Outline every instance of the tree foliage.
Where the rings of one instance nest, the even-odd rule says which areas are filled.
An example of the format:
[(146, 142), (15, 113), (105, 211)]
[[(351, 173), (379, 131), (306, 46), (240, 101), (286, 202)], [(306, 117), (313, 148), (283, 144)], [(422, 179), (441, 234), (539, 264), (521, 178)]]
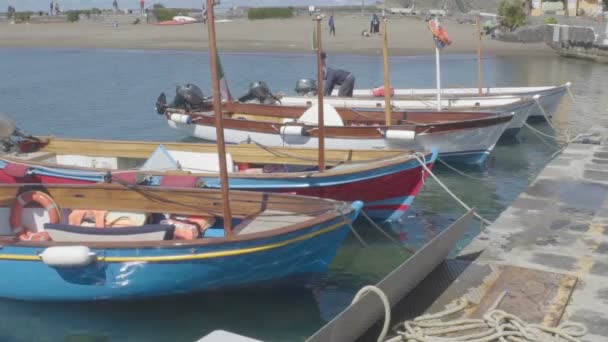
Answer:
[(29, 11), (25, 11), (23, 12), (15, 12), (13, 15), (14, 20), (18, 23), (22, 23), (29, 22), (31, 17), (33, 14), (33, 12)]
[(520, 26), (523, 26), (526, 22), (526, 16), (524, 8), (524, 3), (520, 0), (502, 0), (499, 5), (498, 9), (498, 13), (500, 16), (500, 25), (506, 27), (512, 30)]
[(259, 8), (253, 8), (249, 9), (248, 14), (248, 19), (252, 20), (259, 19), (284, 18), (289, 18), (293, 17), (293, 7), (261, 7)]

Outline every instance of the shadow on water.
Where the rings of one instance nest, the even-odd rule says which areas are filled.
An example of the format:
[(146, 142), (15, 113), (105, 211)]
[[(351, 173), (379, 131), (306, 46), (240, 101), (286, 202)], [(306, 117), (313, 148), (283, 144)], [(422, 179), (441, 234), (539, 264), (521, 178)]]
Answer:
[[(3, 316), (0, 325), (0, 340), (5, 341), (156, 341), (194, 341), (215, 329), (223, 329), (265, 340), (301, 340), (316, 330), (323, 323), (316, 300), (312, 291), (302, 287), (284, 286), (274, 284), (276, 286), (244, 288), (227, 291), (217, 291), (193, 295), (150, 300), (130, 301), (109, 301), (82, 303), (36, 303), (4, 300), (0, 301), (0, 312)], [(281, 331), (273, 331), (272, 326), (287, 327), (297, 322), (297, 329), (285, 329)]]

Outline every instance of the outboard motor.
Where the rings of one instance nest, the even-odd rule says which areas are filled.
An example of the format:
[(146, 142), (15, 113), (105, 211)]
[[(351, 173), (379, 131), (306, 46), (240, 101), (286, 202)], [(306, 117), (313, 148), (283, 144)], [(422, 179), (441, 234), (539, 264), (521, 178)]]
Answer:
[(10, 138), (17, 129), (16, 124), (14, 118), (13, 118), (8, 115), (1, 113), (0, 114), (0, 139), (3, 139)]
[(240, 102), (248, 102), (254, 100), (262, 104), (271, 104), (280, 101), (276, 96), (272, 94), (269, 87), (266, 82), (262, 81), (257, 81), (250, 84), (248, 93), (242, 96), (237, 100)]
[(312, 96), (317, 94), (317, 85), (316, 80), (304, 78), (297, 80), (295, 90), (298, 95), (308, 96)]
[(11, 139), (13, 135), (17, 130), (15, 120), (11, 117), (5, 114), (0, 113), (0, 149), (5, 152), (8, 152), (14, 145)]
[(165, 93), (161, 93), (157, 99), (156, 104), (156, 110), (158, 114), (164, 114), (167, 108), (180, 108), (188, 110), (207, 110), (210, 106), (209, 101), (208, 103), (209, 98), (205, 98), (201, 89), (197, 86), (193, 84), (186, 84), (185, 86), (176, 86), (176, 94), (172, 102), (168, 106)]
[(168, 107), (167, 104), (166, 96), (164, 92), (161, 92), (161, 93), (157, 99), (155, 107), (157, 112), (159, 115), (163, 115), (164, 114), (167, 107)]
[(14, 151), (23, 152), (29, 152), (30, 147), (35, 150), (41, 146), (42, 141), (38, 138), (20, 131), (16, 125), (15, 119), (6, 114), (0, 113), (0, 150), (4, 152)]
[(202, 109), (205, 105), (205, 100), (206, 100), (202, 91), (199, 87), (193, 84), (187, 84), (184, 86), (178, 86), (176, 89), (176, 96), (174, 100), (174, 106), (172, 103), (171, 107), (175, 107), (182, 106), (189, 110), (192, 109)]

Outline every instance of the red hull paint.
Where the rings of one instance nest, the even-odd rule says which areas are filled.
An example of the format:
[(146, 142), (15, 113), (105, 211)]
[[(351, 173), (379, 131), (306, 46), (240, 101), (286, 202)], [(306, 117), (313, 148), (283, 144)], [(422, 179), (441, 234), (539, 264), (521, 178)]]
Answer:
[[(330, 186), (309, 188), (259, 189), (255, 190), (262, 191), (288, 193), (347, 201), (360, 200), (366, 202), (378, 201), (407, 196), (416, 196), (424, 183), (422, 179), (423, 174), (421, 166), (416, 168), (365, 180)], [(62, 184), (86, 184), (91, 182), (60, 177), (36, 175), (31, 175), (23, 177), (15, 177), (0, 170), (0, 183), (39, 183)], [(389, 205), (391, 204), (372, 206), (370, 209), (407, 210), (408, 206), (401, 204)], [(136, 172), (122, 172), (120, 178), (128, 178), (130, 182), (134, 181)], [(185, 175), (178, 177), (197, 178), (199, 177)], [(428, 176), (425, 171), (424, 178)]]
[(415, 196), (419, 191), (423, 183), (422, 178), (422, 169), (420, 167), (408, 170), (371, 179), (332, 186), (300, 189), (285, 189), (280, 192), (294, 192), (300, 195), (304, 195), (348, 201), (360, 200), (366, 202), (370, 202), (384, 200), (397, 197), (410, 196)]

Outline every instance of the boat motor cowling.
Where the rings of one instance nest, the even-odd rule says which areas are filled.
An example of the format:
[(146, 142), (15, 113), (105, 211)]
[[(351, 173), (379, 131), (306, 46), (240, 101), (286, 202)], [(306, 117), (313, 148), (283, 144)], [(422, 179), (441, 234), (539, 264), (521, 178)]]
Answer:
[(200, 109), (204, 107), (206, 100), (202, 91), (199, 87), (193, 84), (188, 84), (181, 86), (177, 86), (176, 91), (176, 96), (173, 102), (176, 105), (171, 105), (171, 107), (184, 107), (187, 109)]
[(156, 110), (158, 114), (164, 114), (167, 108), (176, 108), (185, 109), (186, 111), (195, 110), (208, 110), (211, 106), (210, 98), (206, 98), (200, 88), (193, 84), (188, 84), (184, 85), (176, 86), (176, 94), (172, 102), (167, 105), (166, 94), (161, 93), (156, 102)]
[(316, 80), (305, 78), (301, 78), (296, 82), (295, 91), (298, 95), (307, 95), (311, 96), (317, 94), (317, 85)]
[(266, 82), (262, 81), (256, 81), (249, 84), (249, 91), (238, 99), (239, 102), (245, 102), (256, 101), (262, 104), (272, 104), (280, 101), (271, 91), (269, 87)]

